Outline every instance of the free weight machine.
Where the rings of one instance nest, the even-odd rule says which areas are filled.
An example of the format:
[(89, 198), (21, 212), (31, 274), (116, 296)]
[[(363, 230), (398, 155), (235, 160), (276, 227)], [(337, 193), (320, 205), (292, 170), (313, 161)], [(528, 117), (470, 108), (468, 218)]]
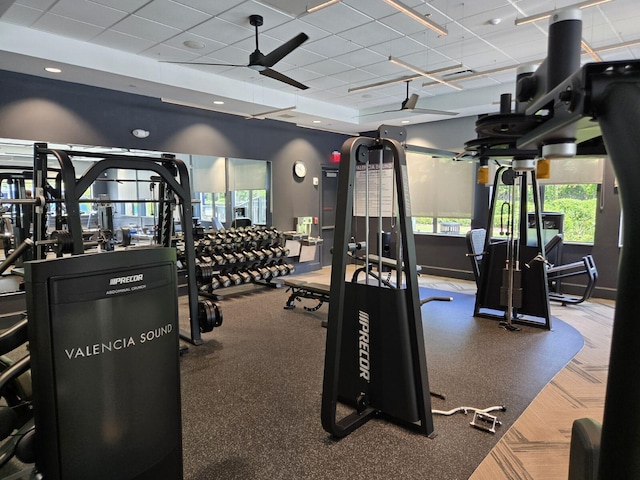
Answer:
[[(640, 60), (626, 60), (580, 64), (582, 22), (577, 8), (555, 11), (550, 18), (548, 56), (536, 70), (518, 75), (517, 114), (511, 118), (523, 117), (523, 121), (504, 123), (510, 118), (494, 118), (496, 127), (507, 125), (506, 129), (494, 129), (494, 133), (476, 141), (476, 145), (484, 144), (482, 155), (491, 156), (491, 151), (509, 149), (515, 153), (531, 152), (539, 158), (563, 158), (580, 154), (581, 148), (576, 143), (576, 128), (581, 121), (597, 122), (602, 134), (602, 141), (616, 174), (622, 210), (628, 213), (640, 210), (640, 165), (637, 161), (637, 153), (640, 149), (640, 112), (637, 107), (640, 102)], [(601, 426), (581, 419), (574, 423), (568, 478), (596, 478), (603, 480), (614, 478), (640, 478), (640, 409), (640, 381), (634, 367), (640, 364), (640, 325), (637, 321), (637, 300), (640, 296), (640, 283), (636, 280), (640, 267), (640, 224), (631, 213), (623, 216), (623, 244), (618, 265), (617, 291), (603, 422)], [(505, 140), (504, 131), (510, 132), (511, 136)]]
[[(173, 213), (176, 207), (179, 213), (184, 243), (184, 250), (180, 259), (185, 271), (189, 316), (189, 331), (180, 331), (180, 337), (195, 345), (203, 344), (201, 333), (221, 322), (221, 318), (202, 318), (202, 312), (216, 311), (199, 306), (198, 291), (196, 281), (191, 195), (188, 172), (185, 164), (174, 156), (165, 154), (159, 157), (149, 157), (49, 149), (46, 143), (35, 143), (34, 148), (34, 161), (33, 176), (34, 196), (32, 200), (20, 200), (34, 206), (34, 256), (36, 260), (45, 258), (46, 248), (54, 248), (58, 254), (82, 255), (91, 242), (85, 242), (80, 215), (80, 203), (87, 201), (81, 197), (107, 170), (116, 169), (147, 171), (154, 172), (159, 180), (157, 188), (158, 202), (155, 236), (157, 245), (176, 248)], [(96, 163), (78, 179), (71, 159), (75, 156), (96, 158)], [(48, 204), (55, 206), (56, 232), (52, 239), (47, 233)], [(97, 243), (112, 246), (115, 239), (112, 231), (110, 236), (104, 233)], [(49, 183), (48, 170), (57, 171), (54, 183)], [(53, 158), (57, 164), (56, 168), (49, 168), (49, 161)]]

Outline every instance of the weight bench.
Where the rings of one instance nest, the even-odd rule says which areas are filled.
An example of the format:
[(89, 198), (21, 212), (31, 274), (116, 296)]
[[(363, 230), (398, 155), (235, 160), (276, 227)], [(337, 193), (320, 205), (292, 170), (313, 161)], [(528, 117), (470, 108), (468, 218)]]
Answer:
[(291, 292), (284, 308), (287, 309), (294, 309), (296, 300), (300, 301), (303, 298), (315, 300), (318, 302), (314, 307), (303, 306), (304, 310), (312, 312), (317, 310), (322, 306), (324, 302), (329, 302), (330, 294), (330, 287), (329, 285), (288, 278), (282, 283), (288, 287), (287, 292)]

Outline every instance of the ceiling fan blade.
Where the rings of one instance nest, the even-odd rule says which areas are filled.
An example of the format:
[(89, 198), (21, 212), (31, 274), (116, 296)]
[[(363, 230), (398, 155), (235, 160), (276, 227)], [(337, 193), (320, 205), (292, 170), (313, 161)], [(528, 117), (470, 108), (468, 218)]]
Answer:
[(415, 113), (431, 114), (453, 116), (458, 115), (458, 112), (446, 111), (439, 110), (429, 109), (414, 108), (414, 109), (409, 110)]
[(414, 93), (403, 103), (402, 109), (412, 110), (415, 109), (417, 102), (419, 98), (419, 95)]
[(195, 62), (175, 61), (161, 61), (160, 63), (182, 64), (185, 65), (195, 65), (216, 66), (239, 67), (247, 67), (247, 65), (245, 64), (233, 64), (221, 63), (199, 62)]
[(268, 68), (259, 72), (259, 73), (266, 76), (285, 83), (300, 89), (305, 90), (309, 88), (301, 83), (274, 70)]
[(309, 38), (306, 34), (300, 33), (295, 37), (291, 39), (265, 56), (262, 60), (262, 65), (268, 68), (273, 66), (283, 58), (289, 54), (303, 43)]
[(392, 113), (401, 111), (403, 110), (394, 109), (396, 110), (389, 110), (371, 113), (360, 115), (359, 116), (359, 117), (363, 117), (375, 115), (378, 115), (386, 113)]

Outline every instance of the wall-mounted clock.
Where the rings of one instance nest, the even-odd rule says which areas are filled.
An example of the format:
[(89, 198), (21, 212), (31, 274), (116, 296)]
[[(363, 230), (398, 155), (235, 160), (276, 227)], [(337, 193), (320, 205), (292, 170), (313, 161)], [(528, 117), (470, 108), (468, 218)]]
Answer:
[(294, 164), (293, 168), (294, 174), (295, 176), (302, 179), (306, 176), (307, 171), (305, 163), (301, 161), (296, 161)]

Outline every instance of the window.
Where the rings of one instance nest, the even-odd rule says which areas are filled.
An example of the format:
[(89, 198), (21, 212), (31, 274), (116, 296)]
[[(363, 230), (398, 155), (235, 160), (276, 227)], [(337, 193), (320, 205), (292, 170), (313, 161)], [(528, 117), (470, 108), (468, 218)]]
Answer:
[(267, 224), (270, 180), (270, 162), (219, 157), (191, 156), (193, 187), (196, 197), (200, 199), (199, 216), (205, 222), (213, 221), (214, 217), (223, 224), (230, 226), (233, 219), (238, 218), (249, 218), (253, 224)]
[(597, 210), (598, 194), (598, 187), (602, 182), (603, 176), (604, 158), (573, 158), (569, 159), (555, 160), (551, 162), (551, 174), (549, 179), (539, 180), (541, 186), (542, 212), (559, 212), (564, 214), (564, 241), (569, 242), (593, 243), (595, 236), (595, 219)]
[(412, 214), (415, 232), (450, 234), (465, 234), (470, 228), (473, 210), (474, 172), (475, 164), (471, 162), (455, 162), (448, 158), (441, 158), (409, 151), (406, 156)]

